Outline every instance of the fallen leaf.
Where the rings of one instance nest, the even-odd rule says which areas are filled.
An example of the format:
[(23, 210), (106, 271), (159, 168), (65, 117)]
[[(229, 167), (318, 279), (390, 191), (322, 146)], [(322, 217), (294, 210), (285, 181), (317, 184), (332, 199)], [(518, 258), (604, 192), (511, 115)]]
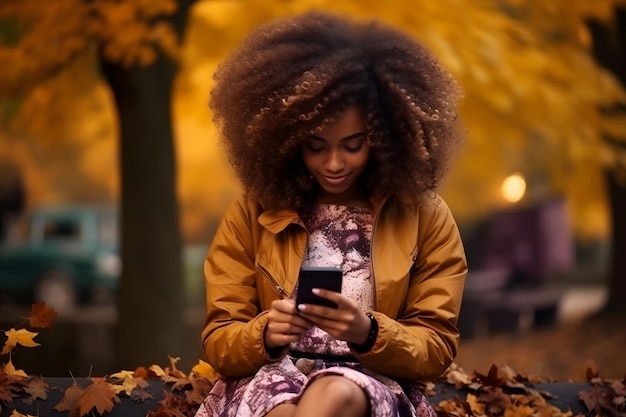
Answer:
[(139, 387), (135, 387), (130, 394), (130, 398), (132, 401), (139, 402), (143, 402), (149, 399), (153, 399), (153, 396), (143, 388)]
[(78, 404), (81, 416), (85, 415), (95, 408), (97, 412), (101, 415), (112, 410), (115, 404), (119, 403), (120, 400), (112, 386), (102, 378), (91, 378), (92, 383), (86, 388), (78, 400)]
[(200, 359), (198, 363), (192, 368), (191, 373), (192, 375), (204, 377), (208, 379), (211, 383), (215, 383), (219, 378), (220, 376), (211, 365), (206, 362)]
[(171, 377), (178, 378), (186, 378), (186, 374), (179, 370), (178, 370), (176, 365), (177, 363), (180, 359), (180, 357), (173, 357), (168, 355), (168, 357), (170, 361), (170, 367), (165, 370), (167, 375)]
[(36, 417), (29, 414), (23, 414), (17, 411), (18, 410), (13, 410), (9, 417)]
[(13, 403), (13, 388), (12, 379), (2, 371), (0, 371), (0, 410), (2, 409), (2, 405), (9, 407), (11, 407)]
[(59, 403), (54, 406), (54, 410), (59, 412), (68, 411), (68, 417), (80, 417), (78, 401), (82, 394), (84, 390), (78, 385), (75, 383), (69, 387), (65, 390), (64, 394)]
[(159, 403), (158, 410), (150, 411), (147, 416), (150, 417), (186, 417), (186, 413), (180, 410), (190, 409), (189, 404), (186, 403), (183, 398), (170, 392), (167, 392), (164, 397)]
[(26, 378), (28, 376), (25, 372), (25, 371), (18, 369), (16, 369), (11, 360), (10, 358), (7, 363), (4, 366), (2, 370), (7, 375), (13, 376), (22, 377)]
[(213, 383), (206, 378), (202, 377), (192, 378), (190, 379), (192, 390), (187, 392), (185, 396), (187, 402), (195, 406), (198, 406), (203, 403), (204, 400), (210, 391), (213, 385)]
[(166, 376), (166, 374), (164, 370), (158, 365), (153, 365), (148, 368), (148, 371), (153, 372), (156, 377), (161, 378)]
[(32, 402), (38, 399), (46, 401), (47, 395), (48, 384), (43, 378), (39, 377), (33, 377), (24, 387), (24, 391), (30, 396), (22, 401), (28, 404), (32, 404)]
[(29, 318), (29, 322), (31, 327), (36, 328), (51, 328), (54, 318), (59, 314), (52, 308), (47, 306), (44, 301), (33, 305), (32, 306)]
[(147, 382), (143, 378), (135, 377), (135, 373), (132, 371), (121, 371), (109, 376), (114, 380), (110, 382), (113, 388), (118, 395), (125, 392), (129, 396), (135, 388), (144, 388), (147, 386)]
[(40, 346), (40, 344), (33, 341), (33, 338), (38, 335), (38, 333), (29, 331), (25, 329), (21, 329), (17, 330), (13, 328), (9, 330), (4, 332), (7, 337), (7, 339), (2, 350), (0, 354), (6, 354), (13, 350), (18, 344), (27, 347), (31, 347)]
[(505, 379), (498, 377), (498, 369), (496, 365), (492, 364), (489, 370), (487, 375), (484, 375), (476, 371), (474, 371), (475, 376), (472, 380), (483, 383), (484, 385), (497, 387), (503, 385)]

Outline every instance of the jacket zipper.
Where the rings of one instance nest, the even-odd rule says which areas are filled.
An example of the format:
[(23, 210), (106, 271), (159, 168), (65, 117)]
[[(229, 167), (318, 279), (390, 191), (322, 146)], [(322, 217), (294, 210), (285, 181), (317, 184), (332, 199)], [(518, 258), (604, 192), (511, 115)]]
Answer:
[(271, 275), (262, 265), (258, 264), (257, 266), (259, 269), (263, 274), (270, 282), (274, 290), (279, 296), (281, 299), (288, 298), (288, 295), (289, 296), (285, 290)]
[(372, 279), (374, 294), (374, 309), (378, 309), (378, 304), (377, 289), (374, 264), (374, 254), (373, 249), (374, 243), (374, 239), (380, 214), (384, 206), (390, 197), (388, 194), (381, 202), (378, 209), (375, 214), (374, 221), (372, 229), (371, 241), (370, 246), (370, 259), (371, 267)]

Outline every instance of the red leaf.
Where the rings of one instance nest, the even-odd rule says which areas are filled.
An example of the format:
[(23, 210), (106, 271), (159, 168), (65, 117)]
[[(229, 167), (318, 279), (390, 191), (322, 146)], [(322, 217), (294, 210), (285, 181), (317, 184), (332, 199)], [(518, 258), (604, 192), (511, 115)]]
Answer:
[(32, 306), (29, 318), (29, 322), (31, 327), (36, 328), (51, 328), (53, 320), (58, 314), (55, 310), (47, 306), (44, 301), (33, 305)]

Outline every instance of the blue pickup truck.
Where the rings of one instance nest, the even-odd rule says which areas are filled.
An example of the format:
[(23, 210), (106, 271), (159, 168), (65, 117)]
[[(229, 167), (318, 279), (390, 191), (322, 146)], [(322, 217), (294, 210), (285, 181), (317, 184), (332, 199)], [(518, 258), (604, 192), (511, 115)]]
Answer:
[(68, 312), (78, 304), (103, 298), (111, 298), (117, 289), (121, 268), (118, 240), (118, 212), (114, 207), (84, 206), (67, 206), (45, 207), (34, 209), (13, 225), (6, 238), (0, 245), (0, 295), (4, 298), (17, 299), (23, 301), (44, 302), (59, 312)]

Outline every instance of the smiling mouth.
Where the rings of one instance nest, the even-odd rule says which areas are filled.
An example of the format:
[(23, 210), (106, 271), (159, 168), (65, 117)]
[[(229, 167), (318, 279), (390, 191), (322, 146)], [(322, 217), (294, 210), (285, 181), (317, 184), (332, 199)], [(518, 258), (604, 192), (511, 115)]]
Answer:
[(323, 176), (323, 177), (326, 182), (333, 185), (339, 184), (343, 182), (348, 176), (349, 175), (345, 175), (336, 177)]

